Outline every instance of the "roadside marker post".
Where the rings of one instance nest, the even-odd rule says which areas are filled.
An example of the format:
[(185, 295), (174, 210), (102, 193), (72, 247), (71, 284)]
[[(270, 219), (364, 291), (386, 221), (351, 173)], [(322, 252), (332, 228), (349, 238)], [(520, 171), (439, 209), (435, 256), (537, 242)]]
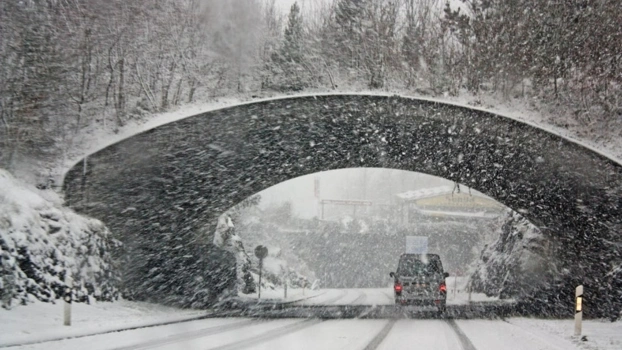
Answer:
[(262, 245), (258, 245), (255, 249), (255, 254), (256, 256), (259, 260), (259, 278), (258, 295), (258, 299), (262, 298), (261, 297), (261, 286), (262, 276), (263, 260), (268, 254), (268, 249)]
[(72, 296), (73, 280), (70, 274), (70, 270), (66, 272), (65, 281), (66, 285), (64, 296), (64, 326), (71, 326), (71, 314)]
[(575, 323), (574, 336), (580, 336), (582, 332), (582, 328), (583, 302), (583, 285), (579, 285), (575, 291)]

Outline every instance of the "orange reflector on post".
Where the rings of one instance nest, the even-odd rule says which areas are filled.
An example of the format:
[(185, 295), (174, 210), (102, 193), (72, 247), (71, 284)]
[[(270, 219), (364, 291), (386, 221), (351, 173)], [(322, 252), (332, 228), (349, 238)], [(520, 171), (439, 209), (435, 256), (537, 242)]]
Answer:
[(576, 312), (581, 312), (582, 310), (582, 296), (580, 296), (576, 298)]

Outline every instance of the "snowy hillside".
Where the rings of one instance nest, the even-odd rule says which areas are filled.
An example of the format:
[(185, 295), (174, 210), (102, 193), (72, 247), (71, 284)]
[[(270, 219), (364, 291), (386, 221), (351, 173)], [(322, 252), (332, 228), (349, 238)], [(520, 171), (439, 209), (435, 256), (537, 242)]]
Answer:
[(480, 263), (471, 278), (472, 287), (474, 291), (485, 293), (490, 296), (499, 296), (503, 298), (510, 298), (520, 296), (525, 296), (545, 283), (550, 282), (557, 269), (552, 260), (552, 245), (540, 230), (516, 212), (509, 210), (505, 222), (498, 232), (496, 240), (482, 251)]
[(86, 301), (90, 298), (109, 301), (117, 297), (116, 276), (109, 248), (119, 243), (112, 239), (110, 232), (100, 221), (81, 216), (60, 205), (60, 199), (53, 193), (28, 187), (4, 170), (0, 169), (0, 293), (1, 303), (4, 308), (10, 308), (18, 303), (25, 304), (35, 299), (46, 302), (52, 302), (60, 296), (66, 285), (64, 281), (67, 270), (74, 280), (74, 293), (78, 301)]

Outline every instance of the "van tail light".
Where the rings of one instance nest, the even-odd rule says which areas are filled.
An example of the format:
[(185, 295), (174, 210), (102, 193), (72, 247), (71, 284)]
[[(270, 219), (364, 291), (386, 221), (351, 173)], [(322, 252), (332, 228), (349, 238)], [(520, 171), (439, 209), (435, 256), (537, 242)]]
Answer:
[(403, 288), (402, 284), (400, 283), (395, 283), (394, 288), (395, 292), (399, 294), (400, 293), (402, 292)]
[(439, 287), (440, 292), (442, 293), (446, 293), (447, 291), (446, 285), (445, 283), (441, 283)]

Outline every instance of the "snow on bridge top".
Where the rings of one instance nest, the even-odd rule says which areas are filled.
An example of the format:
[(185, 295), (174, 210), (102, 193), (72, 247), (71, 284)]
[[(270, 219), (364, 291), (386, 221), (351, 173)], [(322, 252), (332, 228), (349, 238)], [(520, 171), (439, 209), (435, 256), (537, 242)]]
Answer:
[(329, 91), (320, 91), (283, 96), (269, 97), (247, 100), (236, 98), (223, 99), (212, 102), (187, 105), (174, 110), (153, 115), (147, 122), (141, 120), (129, 123), (120, 130), (87, 130), (82, 141), (77, 143), (73, 151), (69, 151), (69, 155), (53, 172), (57, 177), (58, 183), (63, 183), (67, 172), (84, 158), (114, 144), (142, 133), (164, 125), (205, 113), (232, 107), (279, 100), (321, 96), (343, 96), (347, 95), (358, 96), (398, 97), (451, 105), (488, 113), (517, 121), (540, 129), (582, 146), (622, 165), (622, 157), (620, 153), (613, 154), (611, 149), (622, 149), (622, 141), (618, 144), (597, 144), (589, 140), (582, 139), (563, 128), (542, 121), (542, 117), (536, 113), (513, 108), (509, 109), (501, 108), (485, 108), (469, 105), (467, 100), (457, 100), (405, 94), (381, 93), (374, 91), (345, 91), (341, 92)]

